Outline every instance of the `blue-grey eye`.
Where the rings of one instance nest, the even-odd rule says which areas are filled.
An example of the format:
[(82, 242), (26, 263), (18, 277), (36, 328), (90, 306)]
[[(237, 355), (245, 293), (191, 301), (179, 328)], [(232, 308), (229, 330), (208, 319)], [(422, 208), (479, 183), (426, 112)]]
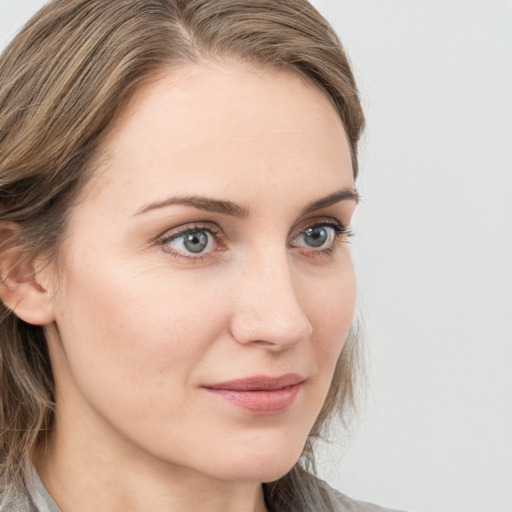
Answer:
[(184, 239), (183, 244), (185, 248), (189, 251), (193, 253), (198, 253), (204, 251), (208, 244), (208, 236), (203, 232), (195, 232), (184, 235)]
[(309, 228), (300, 233), (298, 237), (295, 238), (293, 245), (314, 248), (327, 248), (333, 245), (333, 243), (338, 233), (342, 230), (333, 226), (324, 224), (320, 224)]
[(183, 232), (173, 236), (166, 243), (167, 247), (182, 252), (195, 254), (209, 252), (214, 244), (214, 238), (212, 233), (205, 229), (195, 229), (195, 230)]
[(322, 226), (310, 228), (304, 232), (304, 240), (306, 244), (312, 247), (320, 247), (325, 244), (329, 237), (329, 234), (326, 228)]

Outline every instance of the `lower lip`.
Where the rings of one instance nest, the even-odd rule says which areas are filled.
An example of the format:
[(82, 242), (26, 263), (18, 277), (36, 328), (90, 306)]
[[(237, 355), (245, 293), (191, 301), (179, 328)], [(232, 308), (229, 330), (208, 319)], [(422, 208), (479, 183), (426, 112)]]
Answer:
[(252, 391), (244, 391), (209, 388), (202, 388), (210, 393), (229, 403), (245, 410), (253, 414), (267, 415), (281, 413), (293, 405), (303, 384), (300, 383), (295, 385), (276, 390)]

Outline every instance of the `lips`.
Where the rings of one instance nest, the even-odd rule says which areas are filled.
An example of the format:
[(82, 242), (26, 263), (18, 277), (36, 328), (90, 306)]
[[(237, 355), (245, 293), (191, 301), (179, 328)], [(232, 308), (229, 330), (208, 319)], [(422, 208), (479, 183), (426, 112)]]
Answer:
[(289, 374), (278, 377), (257, 376), (201, 386), (206, 391), (220, 399), (253, 414), (276, 414), (285, 411), (294, 403), (305, 381), (304, 377), (297, 374)]

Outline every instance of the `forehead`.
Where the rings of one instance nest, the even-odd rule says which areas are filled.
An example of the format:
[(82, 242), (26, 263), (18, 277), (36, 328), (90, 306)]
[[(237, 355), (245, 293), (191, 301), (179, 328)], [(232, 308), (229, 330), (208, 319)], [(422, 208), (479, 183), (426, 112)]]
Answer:
[(220, 196), (233, 187), (245, 186), (246, 193), (286, 182), (291, 186), (300, 178), (304, 186), (317, 188), (319, 194), (332, 192), (333, 186), (353, 186), (350, 150), (341, 120), (325, 93), (296, 74), (282, 69), (256, 67), (232, 61), (208, 63), (167, 70), (152, 82), (139, 89), (112, 125), (102, 143), (100, 173), (96, 183), (102, 189), (114, 180), (120, 189), (135, 183), (140, 197), (170, 188), (173, 193), (191, 193), (190, 187), (205, 188), (205, 192)]

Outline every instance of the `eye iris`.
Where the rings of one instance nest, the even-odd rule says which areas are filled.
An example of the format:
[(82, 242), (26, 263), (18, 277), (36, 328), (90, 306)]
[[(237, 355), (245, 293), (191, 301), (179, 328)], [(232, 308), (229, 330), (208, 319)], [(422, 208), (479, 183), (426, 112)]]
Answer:
[(326, 242), (328, 238), (328, 234), (327, 230), (323, 227), (315, 227), (307, 229), (304, 233), (304, 239), (307, 244), (312, 247), (320, 247)]
[(193, 253), (198, 253), (202, 251), (207, 247), (208, 243), (208, 237), (206, 233), (198, 231), (184, 235), (184, 239), (183, 243), (187, 250)]

